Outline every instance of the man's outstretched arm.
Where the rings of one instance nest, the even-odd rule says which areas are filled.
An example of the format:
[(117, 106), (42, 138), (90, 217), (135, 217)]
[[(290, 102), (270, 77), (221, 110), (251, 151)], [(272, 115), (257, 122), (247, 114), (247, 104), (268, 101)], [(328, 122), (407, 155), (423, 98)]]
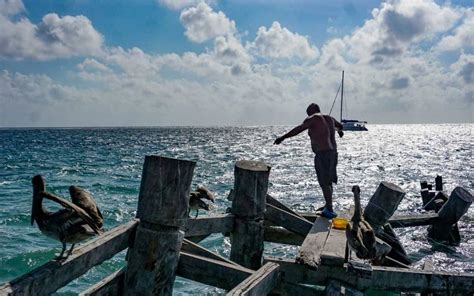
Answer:
[(343, 130), (343, 125), (335, 119), (333, 117), (334, 123), (334, 125), (340, 137), (342, 138), (344, 134), (342, 130)]
[(305, 130), (308, 129), (309, 125), (309, 121), (305, 120), (303, 123), (297, 126), (284, 135), (280, 137), (277, 138), (274, 142), (274, 144), (279, 144), (284, 140), (291, 137), (295, 136), (299, 134)]

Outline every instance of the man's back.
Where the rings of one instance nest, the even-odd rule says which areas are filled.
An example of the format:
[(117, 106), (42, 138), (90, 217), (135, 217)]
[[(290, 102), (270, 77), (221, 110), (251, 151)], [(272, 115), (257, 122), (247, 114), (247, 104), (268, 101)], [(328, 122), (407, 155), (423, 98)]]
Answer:
[(319, 113), (307, 117), (305, 121), (308, 125), (308, 134), (311, 140), (311, 144), (313, 152), (316, 153), (322, 151), (333, 150), (337, 149), (335, 138), (335, 134), (334, 119), (328, 115), (323, 115)]

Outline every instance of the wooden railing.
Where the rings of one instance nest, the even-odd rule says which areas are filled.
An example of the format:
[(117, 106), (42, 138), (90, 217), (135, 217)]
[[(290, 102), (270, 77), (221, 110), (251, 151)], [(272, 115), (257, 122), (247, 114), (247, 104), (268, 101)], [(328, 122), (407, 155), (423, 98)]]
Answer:
[[(266, 193), (270, 167), (261, 162), (241, 161), (236, 164), (234, 189), (228, 197), (232, 202), (232, 213), (207, 217), (187, 218), (189, 193), (194, 166), (192, 162), (153, 156), (146, 156), (140, 192), (137, 218), (113, 229), (81, 245), (64, 261), (51, 261), (11, 281), (0, 286), (0, 295), (47, 295), (56, 291), (92, 268), (128, 248), (127, 265), (87, 289), (80, 295), (171, 295), (173, 283), (176, 275), (229, 291), (229, 295), (264, 295), (270, 293), (284, 295), (318, 295), (323, 291), (311, 285), (326, 286), (326, 290), (342, 286), (361, 291), (371, 288), (381, 290), (415, 292), (437, 292), (459, 294), (472, 292), (474, 287), (474, 274), (369, 265), (357, 260), (348, 248), (344, 231), (333, 229), (330, 221), (317, 215), (295, 212)], [(195, 243), (214, 233), (221, 233), (231, 237), (231, 258), (225, 258), (200, 246)], [(264, 241), (297, 245), (301, 246), (299, 255), (293, 259), (263, 257)], [(394, 227), (403, 227), (441, 223), (437, 215), (428, 214), (408, 217), (392, 217), (387, 221)]]

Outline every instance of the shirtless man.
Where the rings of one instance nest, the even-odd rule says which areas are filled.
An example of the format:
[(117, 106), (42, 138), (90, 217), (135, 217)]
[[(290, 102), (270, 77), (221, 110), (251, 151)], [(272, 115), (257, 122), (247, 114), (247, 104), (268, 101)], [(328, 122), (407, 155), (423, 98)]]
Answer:
[(278, 145), (286, 139), (297, 135), (308, 129), (308, 134), (310, 138), (312, 149), (315, 154), (314, 163), (317, 175), (318, 182), (322, 189), (325, 201), (325, 205), (322, 209), (322, 215), (330, 219), (337, 216), (333, 209), (332, 201), (333, 189), (332, 183), (337, 183), (337, 174), (336, 170), (337, 162), (337, 147), (335, 137), (336, 128), (340, 137), (343, 137), (343, 125), (331, 116), (321, 114), (320, 108), (317, 104), (311, 103), (306, 110), (308, 116), (302, 123), (294, 128), (284, 135), (276, 139), (274, 143)]

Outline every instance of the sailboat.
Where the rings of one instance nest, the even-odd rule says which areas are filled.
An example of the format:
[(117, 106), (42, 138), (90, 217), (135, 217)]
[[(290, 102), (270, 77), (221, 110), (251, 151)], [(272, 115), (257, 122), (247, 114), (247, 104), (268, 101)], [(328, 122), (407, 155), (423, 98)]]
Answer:
[(343, 126), (343, 130), (358, 131), (368, 131), (368, 130), (365, 125), (367, 124), (367, 122), (353, 119), (343, 119), (343, 104), (344, 84), (344, 71), (342, 71), (341, 93), (340, 117), (340, 121)]

